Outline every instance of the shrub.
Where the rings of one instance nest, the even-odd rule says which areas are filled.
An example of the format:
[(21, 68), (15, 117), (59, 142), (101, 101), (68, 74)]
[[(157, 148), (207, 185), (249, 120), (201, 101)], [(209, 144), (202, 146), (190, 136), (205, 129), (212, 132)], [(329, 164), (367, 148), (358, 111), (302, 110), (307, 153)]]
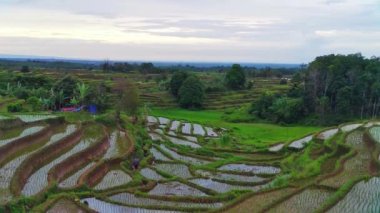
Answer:
[(22, 103), (19, 101), (18, 102), (12, 103), (7, 106), (8, 113), (9, 112), (19, 112), (23, 111)]
[(97, 123), (98, 122), (104, 124), (106, 126), (111, 126), (111, 127), (115, 126), (116, 122), (116, 118), (114, 114), (112, 113), (107, 113), (100, 115), (95, 119)]
[(27, 102), (31, 107), (33, 111), (40, 111), (42, 107), (42, 103), (41, 102), (37, 97), (33, 96), (31, 98), (30, 96), (27, 100)]

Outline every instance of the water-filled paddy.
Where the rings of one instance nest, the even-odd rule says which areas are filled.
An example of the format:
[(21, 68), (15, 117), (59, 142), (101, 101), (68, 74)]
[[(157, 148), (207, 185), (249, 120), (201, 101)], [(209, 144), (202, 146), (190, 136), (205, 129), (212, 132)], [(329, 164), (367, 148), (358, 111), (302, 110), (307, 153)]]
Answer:
[(159, 183), (150, 191), (149, 192), (150, 195), (154, 195), (179, 196), (208, 196), (205, 193), (197, 189), (184, 184), (179, 182), (170, 182), (166, 183)]
[(99, 183), (93, 188), (96, 190), (102, 190), (126, 184), (132, 180), (132, 178), (127, 174), (121, 170), (113, 170), (109, 172), (103, 177), (103, 178), (100, 183)]

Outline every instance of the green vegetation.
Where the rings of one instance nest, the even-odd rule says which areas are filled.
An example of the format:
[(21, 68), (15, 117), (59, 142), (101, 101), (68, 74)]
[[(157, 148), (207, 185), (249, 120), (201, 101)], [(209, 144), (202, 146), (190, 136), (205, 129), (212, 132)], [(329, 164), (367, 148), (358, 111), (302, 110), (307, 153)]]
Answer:
[(249, 144), (261, 146), (264, 144), (279, 142), (288, 142), (302, 137), (311, 133), (319, 131), (321, 127), (297, 126), (281, 126), (272, 124), (258, 123), (234, 123), (228, 122), (223, 119), (224, 113), (221, 111), (195, 111), (180, 109), (153, 109), (151, 113), (153, 115), (176, 119), (181, 119), (203, 124), (208, 124), (229, 129), (233, 132), (233, 135), (239, 138), (238, 142), (245, 144)]
[(179, 97), (179, 103), (181, 107), (188, 108), (197, 108), (201, 107), (203, 102), (204, 96), (204, 91), (203, 86), (199, 79), (198, 78), (194, 76), (189, 76), (183, 83), (180, 88), (178, 93)]
[(296, 75), (292, 82), (291, 88), (287, 94), (268, 94), (261, 97), (258, 102), (253, 102), (251, 112), (268, 120), (291, 123), (302, 121), (303, 122), (321, 124), (335, 124), (354, 119), (374, 118), (377, 117), (379, 106), (378, 101), (380, 97), (380, 86), (379, 82), (380, 63), (378, 58), (365, 59), (361, 54), (353, 54), (351, 55), (329, 55), (317, 57), (307, 68)]
[(232, 89), (241, 89), (245, 87), (246, 78), (244, 73), (243, 70), (239, 64), (233, 64), (231, 70), (227, 72), (225, 79), (226, 86)]
[[(16, 65), (12, 62), (2, 64), (0, 74), (0, 155), (7, 156), (0, 170), (0, 197), (11, 196), (8, 201), (0, 199), (0, 211), (29, 212), (60, 208), (57, 203), (71, 203), (72, 207), (88, 210), (84, 202), (89, 200), (90, 208), (96, 208), (95, 202), (107, 209), (119, 208), (125, 211), (138, 211), (142, 209), (163, 210), (176, 210), (186, 212), (217, 212), (230, 209), (252, 209), (252, 201), (256, 211), (275, 211), (282, 208), (286, 211), (325, 211), (334, 206), (347, 196), (360, 180), (378, 176), (380, 145), (373, 139), (376, 135), (370, 125), (380, 125), (376, 121), (364, 124), (363, 119), (377, 117), (379, 97), (377, 81), (380, 66), (377, 59), (365, 59), (360, 54), (346, 56), (334, 55), (319, 57), (303, 69), (280, 69), (244, 67), (236, 64), (231, 67), (210, 67), (200, 68), (188, 66), (156, 67), (151, 63), (133, 64), (107, 61), (99, 65), (62, 64), (62, 71), (57, 64), (27, 62)], [(18, 196), (32, 177), (42, 177), (39, 193), (24, 197)], [(63, 112), (63, 108), (96, 105), (98, 112), (94, 115), (85, 109), (80, 112)], [(339, 125), (341, 121), (361, 119), (357, 124), (328, 128), (326, 124)], [(73, 188), (61, 188), (62, 181), (68, 178)], [(30, 159), (36, 162), (32, 170), (19, 168), (28, 168)], [(45, 127), (40, 131), (26, 130), (39, 126)], [(303, 205), (289, 205), (300, 201)], [(363, 187), (355, 193), (365, 191)], [(100, 183), (103, 190), (97, 190)]]

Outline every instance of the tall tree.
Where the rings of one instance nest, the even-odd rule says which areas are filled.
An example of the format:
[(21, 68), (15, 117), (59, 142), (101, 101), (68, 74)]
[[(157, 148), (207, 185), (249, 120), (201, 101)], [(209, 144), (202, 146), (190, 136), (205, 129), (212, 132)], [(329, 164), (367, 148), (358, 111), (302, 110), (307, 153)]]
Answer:
[(231, 69), (227, 72), (225, 79), (226, 86), (232, 89), (240, 89), (244, 88), (246, 80), (245, 74), (243, 70), (239, 64), (234, 64)]
[(186, 72), (178, 71), (173, 74), (173, 75), (170, 82), (170, 89), (172, 94), (176, 97), (178, 96), (178, 94), (179, 90), (183, 83), (188, 77), (189, 76)]
[(198, 108), (202, 106), (204, 98), (204, 87), (200, 80), (195, 76), (189, 76), (183, 83), (180, 89), (179, 90), (179, 103), (181, 107), (188, 108)]

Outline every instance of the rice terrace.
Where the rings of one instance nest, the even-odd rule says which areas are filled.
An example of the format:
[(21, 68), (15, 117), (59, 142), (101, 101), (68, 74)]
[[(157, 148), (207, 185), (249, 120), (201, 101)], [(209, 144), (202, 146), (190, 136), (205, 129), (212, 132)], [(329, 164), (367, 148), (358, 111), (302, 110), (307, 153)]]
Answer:
[(217, 213), (380, 213), (380, 77), (379, 2), (374, 0), (272, 1), (195, 0), (191, 1), (151, 0), (130, 1), (74, 0), (9, 0), (0, 2), (0, 213), (166, 213), (204, 212)]

